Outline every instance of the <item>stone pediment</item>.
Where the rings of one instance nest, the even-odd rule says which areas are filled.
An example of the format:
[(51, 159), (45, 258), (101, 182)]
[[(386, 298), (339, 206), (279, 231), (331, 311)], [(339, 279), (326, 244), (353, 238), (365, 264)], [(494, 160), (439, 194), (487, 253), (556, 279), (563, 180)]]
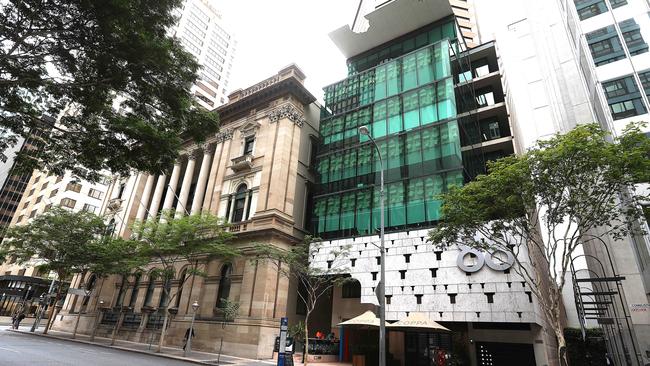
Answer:
[(242, 136), (245, 137), (251, 136), (256, 134), (261, 125), (256, 121), (248, 121), (239, 128), (239, 130)]

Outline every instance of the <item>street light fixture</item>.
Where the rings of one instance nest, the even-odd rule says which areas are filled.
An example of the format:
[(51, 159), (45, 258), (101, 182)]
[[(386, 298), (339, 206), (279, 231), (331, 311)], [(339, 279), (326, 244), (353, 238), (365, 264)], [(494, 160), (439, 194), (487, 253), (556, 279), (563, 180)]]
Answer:
[(375, 148), (379, 157), (380, 169), (380, 280), (377, 288), (378, 290), (379, 312), (380, 321), (379, 342), (379, 366), (386, 366), (386, 349), (385, 351), (386, 341), (385, 312), (385, 255), (384, 232), (385, 227), (384, 218), (384, 199), (385, 195), (384, 190), (384, 171), (383, 162), (380, 151), (367, 126), (359, 126), (358, 131), (360, 135), (367, 136)]
[(199, 308), (199, 302), (195, 300), (191, 305), (193, 312), (192, 316), (191, 323), (188, 333), (188, 337), (186, 346), (184, 350), (184, 357), (187, 357), (189, 352), (191, 351), (191, 343), (194, 332), (193, 330), (193, 326), (195, 321), (196, 313)]

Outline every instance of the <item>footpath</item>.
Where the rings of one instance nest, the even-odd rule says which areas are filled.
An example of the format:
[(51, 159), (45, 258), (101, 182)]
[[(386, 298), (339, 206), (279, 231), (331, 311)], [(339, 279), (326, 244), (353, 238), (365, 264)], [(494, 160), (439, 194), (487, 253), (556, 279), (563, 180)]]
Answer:
[(256, 360), (223, 355), (212, 353), (196, 351), (191, 351), (188, 357), (183, 357), (184, 352), (181, 348), (163, 347), (162, 352), (155, 352), (158, 345), (152, 345), (134, 342), (120, 340), (116, 340), (115, 345), (111, 346), (111, 338), (95, 337), (94, 342), (89, 341), (90, 336), (78, 333), (75, 339), (72, 338), (72, 333), (51, 330), (46, 334), (42, 334), (42, 326), (35, 332), (30, 332), (30, 326), (21, 323), (20, 330), (8, 330), (19, 333), (39, 337), (44, 337), (115, 349), (124, 351), (140, 353), (158, 357), (162, 357), (196, 364), (207, 365), (259, 366), (273, 365), (277, 364), (272, 360)]

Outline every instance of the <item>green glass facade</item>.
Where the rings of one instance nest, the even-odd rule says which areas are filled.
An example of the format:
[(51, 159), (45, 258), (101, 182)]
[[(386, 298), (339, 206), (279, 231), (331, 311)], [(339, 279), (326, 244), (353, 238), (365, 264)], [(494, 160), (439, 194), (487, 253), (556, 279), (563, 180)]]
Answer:
[(315, 166), (319, 179), (314, 192), (312, 216), (313, 232), (323, 238), (375, 234), (380, 225), (379, 192), (379, 177), (380, 165), (377, 153), (367, 137), (358, 135), (359, 126), (368, 126), (380, 150), (385, 170), (385, 222), (387, 230), (399, 230), (411, 227), (429, 226), (439, 220), (441, 202), (435, 198), (450, 187), (464, 183), (460, 136), (449, 49), (457, 44), (452, 21), (447, 20), (427, 27), (349, 60), (350, 77), (325, 88), (325, 107), (322, 112), (320, 126), (321, 140)]

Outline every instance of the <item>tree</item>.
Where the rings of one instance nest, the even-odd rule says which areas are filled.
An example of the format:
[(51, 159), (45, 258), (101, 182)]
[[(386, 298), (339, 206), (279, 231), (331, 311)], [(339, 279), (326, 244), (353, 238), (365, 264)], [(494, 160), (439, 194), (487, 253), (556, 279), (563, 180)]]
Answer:
[(607, 237), (615, 241), (624, 239), (636, 231), (634, 223), (641, 218), (642, 212), (637, 203), (641, 197), (634, 189), (635, 183), (648, 181), (650, 170), (650, 140), (640, 132), (639, 125), (631, 125), (619, 138), (612, 138), (594, 124), (580, 126), (563, 135), (556, 135), (548, 140), (538, 141), (533, 149), (519, 156), (509, 156), (488, 164), (488, 173), (460, 188), (455, 188), (443, 195), (443, 220), (428, 236), (433, 244), (444, 245), (460, 244), (490, 251), (502, 251), (513, 254), (515, 261), (514, 270), (524, 279), (535, 296), (558, 342), (558, 356), (562, 365), (567, 365), (566, 344), (563, 331), (562, 304), (562, 291), (574, 251), (581, 245), (590, 245)]
[(174, 14), (183, 0), (91, 1), (73, 0), (8, 0), (0, 3), (2, 18), (0, 25), (0, 123), (0, 150), (5, 151), (17, 142), (19, 136), (27, 138), (38, 132), (42, 145), (40, 154), (26, 152), (17, 154), (18, 164), (27, 171), (36, 168), (60, 175), (69, 169), (77, 176), (91, 180), (97, 180), (102, 169), (125, 175), (132, 170), (157, 173), (172, 165), (184, 138), (200, 141), (219, 127), (217, 116), (198, 107), (190, 92), (191, 85), (197, 78), (198, 63), (169, 32), (177, 19)]
[[(55, 272), (60, 283), (55, 296), (54, 304), (59, 301), (63, 282), (74, 274), (84, 274), (89, 272), (106, 273), (132, 262), (132, 256), (135, 252), (132, 247), (105, 237), (106, 227), (103, 221), (99, 216), (85, 211), (75, 212), (59, 207), (52, 207), (49, 211), (36, 217), (28, 224), (9, 228), (5, 235), (5, 239), (0, 245), (0, 252), (3, 257), (9, 256), (15, 258), (18, 264), (24, 264), (29, 263), (37, 265), (41, 270)], [(47, 327), (43, 330), (46, 334), (53, 317), (54, 306), (50, 310)]]
[(270, 261), (276, 264), (281, 275), (295, 282), (298, 286), (297, 294), (304, 304), (306, 308), (304, 326), (304, 364), (308, 364), (309, 349), (308, 339), (309, 331), (308, 326), (310, 316), (314, 310), (319, 299), (328, 295), (335, 286), (340, 286), (352, 279), (344, 275), (350, 271), (347, 265), (350, 261), (346, 260), (350, 253), (351, 245), (343, 246), (337, 250), (331, 250), (328, 265), (325, 269), (315, 265), (310, 265), (309, 259), (316, 255), (322, 246), (320, 239), (306, 236), (303, 241), (290, 248), (290, 250), (284, 250), (275, 246), (266, 244), (257, 244), (254, 249), (257, 254), (257, 260)]
[(185, 275), (179, 278), (179, 289), (194, 276), (207, 276), (200, 264), (216, 257), (227, 262), (240, 255), (240, 251), (229, 244), (232, 234), (226, 231), (226, 225), (223, 220), (209, 213), (203, 213), (184, 216), (175, 216), (175, 211), (162, 212), (157, 218), (134, 223), (133, 230), (135, 240), (139, 240), (142, 245), (142, 256), (150, 259), (156, 268), (152, 271), (152, 275), (163, 279), (163, 286), (161, 307), (164, 311), (164, 318), (157, 351), (160, 352), (163, 346), (168, 322), (169, 312), (168, 306), (178, 293), (171, 294), (170, 284), (175, 276), (174, 264), (187, 263)]

